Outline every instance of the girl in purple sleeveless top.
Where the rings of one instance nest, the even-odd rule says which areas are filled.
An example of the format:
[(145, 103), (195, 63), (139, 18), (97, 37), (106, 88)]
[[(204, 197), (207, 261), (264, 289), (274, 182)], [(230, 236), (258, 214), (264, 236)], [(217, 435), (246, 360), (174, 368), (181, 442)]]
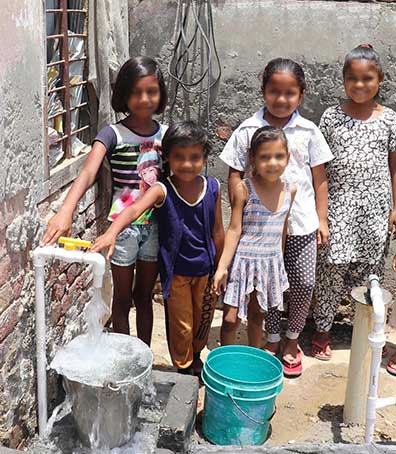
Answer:
[(219, 182), (214, 178), (200, 176), (210, 151), (207, 135), (200, 127), (189, 121), (185, 121), (171, 126), (165, 134), (162, 140), (163, 155), (167, 162), (171, 175), (163, 181), (155, 184), (139, 199), (131, 206), (125, 209), (113, 222), (109, 229), (95, 241), (92, 250), (97, 252), (109, 247), (108, 258), (112, 255), (117, 235), (127, 226), (149, 208), (155, 207), (159, 226), (159, 237), (160, 247), (159, 258), (162, 289), (165, 302), (168, 344), (173, 364), (182, 373), (199, 375), (202, 368), (200, 353), (206, 344), (215, 307), (215, 295), (211, 288), (211, 282), (217, 262), (222, 251), (224, 239)]

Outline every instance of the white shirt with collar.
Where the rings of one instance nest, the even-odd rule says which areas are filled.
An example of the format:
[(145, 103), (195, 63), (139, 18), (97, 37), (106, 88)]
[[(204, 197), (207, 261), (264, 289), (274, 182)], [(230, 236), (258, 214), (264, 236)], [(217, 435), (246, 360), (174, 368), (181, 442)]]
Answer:
[[(326, 163), (334, 158), (327, 143), (319, 129), (314, 123), (302, 117), (296, 110), (283, 129), (287, 138), (290, 155), (290, 160), (283, 176), (284, 180), (297, 185), (297, 193), (289, 216), (288, 235), (307, 235), (316, 231), (320, 225), (316, 209), (315, 194), (311, 168)], [(248, 171), (247, 151), (254, 133), (259, 128), (270, 124), (264, 119), (265, 108), (263, 107), (251, 117), (243, 122), (233, 133), (219, 156), (229, 167), (244, 172)]]

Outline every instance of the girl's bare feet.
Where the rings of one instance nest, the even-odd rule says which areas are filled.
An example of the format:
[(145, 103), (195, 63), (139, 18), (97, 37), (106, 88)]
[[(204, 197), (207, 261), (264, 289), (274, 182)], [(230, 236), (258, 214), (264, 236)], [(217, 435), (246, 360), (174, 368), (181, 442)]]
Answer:
[(200, 385), (203, 385), (202, 377), (201, 376), (203, 367), (203, 363), (200, 357), (200, 352), (196, 352), (195, 354), (194, 352), (194, 359), (192, 364), (191, 367), (193, 371), (193, 375), (197, 377), (198, 377)]
[(289, 363), (290, 364), (292, 364), (297, 362), (301, 362), (300, 356), (299, 355), (300, 351), (298, 343), (298, 339), (287, 339), (286, 342), (283, 352), (283, 359)]
[(303, 370), (302, 362), (301, 357), (301, 351), (298, 344), (298, 339), (287, 339), (283, 352), (282, 360), (283, 366), (283, 371), (285, 376), (289, 378), (294, 378), (298, 377), (302, 374)]
[(271, 354), (275, 356), (279, 353), (280, 343), (281, 342), (271, 342), (267, 341), (265, 345), (264, 350)]
[(199, 356), (196, 356), (194, 353), (194, 360), (192, 364), (192, 366), (194, 373), (195, 376), (199, 376), (200, 377), (203, 367), (203, 363)]

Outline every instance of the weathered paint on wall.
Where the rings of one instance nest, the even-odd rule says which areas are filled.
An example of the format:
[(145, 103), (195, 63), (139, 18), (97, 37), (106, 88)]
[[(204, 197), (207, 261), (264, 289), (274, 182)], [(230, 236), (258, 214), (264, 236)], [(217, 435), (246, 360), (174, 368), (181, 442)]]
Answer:
[[(46, 127), (44, 117), (46, 91), (44, 1), (16, 0), (2, 4), (0, 19), (2, 42), (0, 49), (0, 313), (0, 444), (15, 448), (24, 439), (34, 434), (37, 426), (36, 413), (34, 307), (34, 282), (30, 252), (38, 243), (44, 223), (58, 208), (67, 187), (38, 204), (43, 191), (46, 145)], [(75, 265), (57, 263), (47, 269), (46, 293), (47, 297), (47, 344), (50, 360), (57, 347), (73, 337), (82, 327), (81, 311), (89, 298), (87, 290), (92, 279), (91, 271)], [(87, 194), (80, 203), (76, 211), (74, 234), (93, 240), (97, 235), (98, 221), (103, 209), (101, 204), (97, 203), (98, 189), (95, 185)], [(55, 375), (49, 374), (49, 399), (56, 397), (58, 388)]]
[(44, 98), (44, 73), (43, 19), (41, 5), (24, 0), (3, 4), (0, 19), (3, 41), (0, 52), (0, 135), (1, 139), (0, 194), (0, 365), (0, 440), (21, 440), (24, 431), (15, 423), (19, 415), (25, 419), (26, 431), (33, 432), (35, 423), (31, 417), (34, 412), (34, 396), (31, 387), (34, 376), (31, 348), (32, 336), (31, 320), (32, 304), (32, 279), (29, 262), (29, 250), (39, 227), (36, 205), (36, 194), (43, 177), (44, 127), (43, 120)]
[[(214, 2), (213, 12), (217, 45), (222, 65), (222, 79), (218, 97), (212, 112), (213, 124), (226, 122), (234, 128), (261, 105), (260, 84), (259, 76), (265, 65), (272, 58), (282, 56), (294, 59), (303, 65), (308, 81), (308, 89), (301, 110), (310, 119), (318, 121), (323, 110), (343, 96), (341, 73), (342, 62), (346, 53), (359, 43), (370, 42), (382, 56), (386, 75), (381, 94), (386, 104), (392, 107), (396, 107), (396, 69), (395, 65), (396, 47), (395, 43), (396, 5), (375, 3), (289, 0), (285, 1), (273, 0), (220, 0)], [(171, 54), (177, 6), (177, 0), (145, 0), (130, 10), (130, 55), (143, 53), (156, 57), (165, 71)]]

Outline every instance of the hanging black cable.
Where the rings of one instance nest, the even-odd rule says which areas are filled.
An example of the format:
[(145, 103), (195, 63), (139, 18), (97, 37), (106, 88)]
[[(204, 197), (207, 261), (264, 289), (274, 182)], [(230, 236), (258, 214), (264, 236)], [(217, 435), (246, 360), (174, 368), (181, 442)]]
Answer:
[[(210, 124), (210, 111), (221, 76), (221, 67), (215, 41), (211, 0), (178, 0), (175, 43), (168, 68), (168, 72), (171, 80), (171, 87), (170, 91), (173, 98), (169, 110), (169, 118), (173, 116), (178, 100), (179, 92), (182, 88), (184, 95), (184, 110), (189, 112), (192, 95), (197, 102), (198, 108), (196, 114), (198, 123), (208, 128)], [(205, 106), (203, 113), (201, 107)]]

